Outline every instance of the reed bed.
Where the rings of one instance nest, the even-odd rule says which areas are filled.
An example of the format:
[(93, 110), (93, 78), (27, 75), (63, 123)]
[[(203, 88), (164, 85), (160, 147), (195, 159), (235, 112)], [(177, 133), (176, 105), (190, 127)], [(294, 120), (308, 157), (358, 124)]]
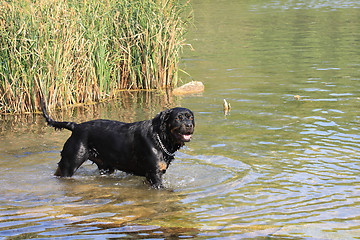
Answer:
[(176, 86), (178, 79), (179, 54), (184, 43), (184, 35), (187, 23), (184, 13), (187, 5), (180, 5), (173, 0), (108, 0), (104, 1), (88, 0), (10, 0), (0, 2), (0, 113), (34, 112), (40, 108), (42, 98), (46, 99), (50, 107), (63, 107), (73, 104), (94, 102), (99, 100), (116, 96), (118, 91), (122, 89), (162, 89)]

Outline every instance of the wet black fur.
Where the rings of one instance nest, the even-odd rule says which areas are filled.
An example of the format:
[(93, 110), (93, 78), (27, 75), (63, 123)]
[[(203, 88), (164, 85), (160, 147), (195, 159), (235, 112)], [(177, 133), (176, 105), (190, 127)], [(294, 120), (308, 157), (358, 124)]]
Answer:
[[(162, 176), (175, 156), (167, 154), (176, 152), (185, 142), (191, 140), (182, 138), (183, 134), (192, 134), (195, 126), (193, 113), (189, 109), (183, 108), (175, 108), (163, 111), (158, 114), (154, 119), (131, 123), (108, 120), (94, 120), (78, 124), (74, 122), (59, 122), (55, 121), (48, 116), (44, 101), (43, 106), (43, 115), (49, 125), (57, 129), (67, 129), (73, 132), (66, 142), (61, 153), (61, 158), (55, 175), (62, 177), (71, 177), (78, 168), (88, 159), (94, 162), (98, 167), (101, 173), (111, 173), (116, 169), (139, 176), (145, 176), (152, 186), (156, 188), (162, 187)], [(163, 145), (158, 142), (157, 133), (159, 136)]]

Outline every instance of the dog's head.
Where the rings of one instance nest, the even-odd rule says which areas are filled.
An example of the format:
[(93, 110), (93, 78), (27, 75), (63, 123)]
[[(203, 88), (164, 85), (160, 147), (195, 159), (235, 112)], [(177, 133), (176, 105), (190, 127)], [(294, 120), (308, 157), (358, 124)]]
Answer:
[(194, 114), (189, 109), (177, 107), (167, 110), (161, 112), (155, 117), (158, 121), (160, 131), (165, 132), (165, 134), (170, 135), (173, 140), (178, 144), (182, 145), (186, 142), (189, 142), (191, 139), (194, 131), (195, 123), (194, 118)]

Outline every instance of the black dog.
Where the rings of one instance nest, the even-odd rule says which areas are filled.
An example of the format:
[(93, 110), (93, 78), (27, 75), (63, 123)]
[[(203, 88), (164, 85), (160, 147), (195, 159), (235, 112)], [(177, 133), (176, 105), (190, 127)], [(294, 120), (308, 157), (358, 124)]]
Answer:
[(71, 177), (78, 168), (88, 159), (94, 162), (98, 167), (101, 173), (112, 173), (116, 169), (139, 176), (145, 176), (152, 186), (156, 188), (162, 188), (162, 176), (166, 171), (169, 165), (174, 158), (175, 152), (186, 142), (190, 142), (194, 129), (195, 123), (193, 114), (189, 109), (183, 108), (174, 108), (160, 112), (154, 119), (131, 123), (125, 123), (117, 121), (99, 119), (77, 124), (74, 122), (59, 122), (55, 121), (48, 116), (44, 101), (43, 106), (43, 115), (49, 125), (58, 129), (67, 129), (73, 132), (65, 144), (61, 153), (61, 159), (54, 175), (64, 177)]

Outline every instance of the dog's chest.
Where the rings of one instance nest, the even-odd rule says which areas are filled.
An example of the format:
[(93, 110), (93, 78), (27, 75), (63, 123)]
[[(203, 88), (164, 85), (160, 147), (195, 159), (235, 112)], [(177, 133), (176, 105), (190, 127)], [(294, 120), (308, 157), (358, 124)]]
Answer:
[(167, 171), (168, 165), (165, 161), (161, 160), (158, 162), (158, 167), (160, 171), (161, 172), (165, 173), (166, 169)]

